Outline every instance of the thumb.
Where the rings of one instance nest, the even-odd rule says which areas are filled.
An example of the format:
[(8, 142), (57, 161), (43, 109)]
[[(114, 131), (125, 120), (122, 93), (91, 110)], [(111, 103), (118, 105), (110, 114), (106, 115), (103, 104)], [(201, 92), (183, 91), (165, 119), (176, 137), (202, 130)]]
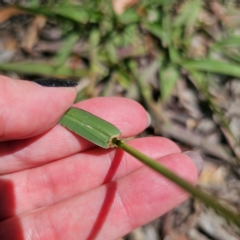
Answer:
[(76, 96), (76, 89), (73, 87), (67, 88), (69, 87), (44, 87), (32, 82), (20, 80), (14, 80), (8, 77), (0, 76), (0, 137), (0, 141), (27, 138), (35, 136), (45, 132), (54, 126), (73, 103)]

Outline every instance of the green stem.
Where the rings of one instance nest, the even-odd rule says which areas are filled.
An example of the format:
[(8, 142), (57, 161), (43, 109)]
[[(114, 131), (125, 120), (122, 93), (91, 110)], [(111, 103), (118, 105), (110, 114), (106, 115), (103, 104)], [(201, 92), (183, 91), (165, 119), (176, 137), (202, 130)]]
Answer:
[(175, 183), (182, 188), (188, 192), (194, 197), (202, 201), (205, 205), (214, 209), (215, 210), (224, 217), (233, 223), (235, 223), (240, 229), (240, 216), (237, 214), (228, 209), (223, 206), (212, 196), (208, 195), (185, 180), (169, 170), (162, 165), (145, 155), (127, 144), (119, 140), (115, 139), (114, 138), (113, 143), (117, 146), (130, 154), (155, 171), (159, 173)]

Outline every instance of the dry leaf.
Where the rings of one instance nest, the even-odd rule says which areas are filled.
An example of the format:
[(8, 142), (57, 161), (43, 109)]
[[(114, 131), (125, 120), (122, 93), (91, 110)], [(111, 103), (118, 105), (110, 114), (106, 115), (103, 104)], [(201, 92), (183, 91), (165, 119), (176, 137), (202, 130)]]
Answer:
[(16, 8), (9, 7), (11, 8), (5, 8), (1, 10), (0, 11), (0, 24), (7, 20), (11, 17), (15, 15), (22, 14), (26, 13), (25, 12)]
[(222, 167), (210, 162), (204, 162), (204, 168), (199, 180), (199, 183), (202, 185), (207, 186), (215, 184), (216, 185), (221, 185), (226, 181), (226, 177), (227, 173), (226, 172), (226, 168)]
[(180, 233), (177, 233), (172, 230), (171, 230), (169, 234), (167, 236), (166, 235), (164, 239), (175, 240), (190, 240), (188, 237)]
[(123, 13), (127, 8), (132, 6), (138, 2), (138, 0), (113, 0), (112, 2), (112, 6), (116, 14), (119, 15)]
[(190, 58), (199, 59), (206, 57), (208, 49), (208, 41), (206, 37), (202, 34), (195, 34), (191, 39), (190, 47), (189, 49), (189, 53), (188, 53)]
[(34, 46), (38, 41), (39, 35), (39, 31), (44, 27), (47, 20), (44, 16), (40, 15), (37, 15), (32, 22), (28, 28), (26, 35), (22, 42), (21, 46), (26, 52), (31, 53)]

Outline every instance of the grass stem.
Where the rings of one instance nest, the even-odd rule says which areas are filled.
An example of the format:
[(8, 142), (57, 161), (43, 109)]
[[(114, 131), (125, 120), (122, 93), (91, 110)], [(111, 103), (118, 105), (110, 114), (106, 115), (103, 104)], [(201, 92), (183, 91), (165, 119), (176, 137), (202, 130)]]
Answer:
[(136, 149), (130, 146), (124, 142), (116, 139), (114, 139), (113, 142), (114, 144), (128, 153), (133, 156), (146, 165), (155, 171), (172, 181), (183, 189), (190, 193), (193, 197), (198, 199), (202, 201), (205, 205), (212, 208), (218, 213), (231, 222), (235, 224), (240, 228), (240, 215), (239, 215), (232, 211), (226, 208), (222, 205), (212, 196), (203, 192), (203, 191), (197, 188), (193, 185), (187, 181), (177, 175), (156, 161), (152, 159), (140, 152)]

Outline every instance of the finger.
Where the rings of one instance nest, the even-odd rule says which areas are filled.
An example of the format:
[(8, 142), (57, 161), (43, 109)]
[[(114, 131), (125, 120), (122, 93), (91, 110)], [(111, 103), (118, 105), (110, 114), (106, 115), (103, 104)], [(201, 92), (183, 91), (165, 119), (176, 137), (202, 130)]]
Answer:
[[(46, 133), (30, 139), (0, 143), (0, 174), (4, 174), (20, 170), (45, 164), (52, 161), (62, 158), (93, 147), (93, 144), (76, 135), (59, 125), (57, 125)], [(138, 134), (146, 128), (148, 124), (148, 115), (142, 106), (136, 102), (132, 100), (124, 98), (93, 98), (76, 104), (77, 107), (87, 110), (98, 116), (103, 118), (115, 125), (121, 130), (123, 137), (129, 137)]]
[(15, 80), (2, 76), (0, 76), (0, 127), (0, 141), (29, 138), (45, 132), (57, 124), (60, 118), (73, 103), (76, 96), (76, 89), (63, 87), (58, 88), (50, 87), (43, 87), (29, 81)]
[[(4, 203), (9, 203), (11, 196), (5, 195), (0, 203), (0, 220), (10, 217), (14, 214), (17, 214), (37, 208), (48, 206), (64, 200), (94, 188), (123, 176), (143, 166), (140, 162), (130, 155), (124, 152), (120, 149), (114, 150), (107, 150), (98, 148), (60, 160), (44, 166), (7, 175), (0, 177), (0, 181), (2, 180), (11, 182), (14, 187), (15, 197), (15, 212), (7, 211), (8, 209)], [(153, 158), (157, 159), (169, 154), (180, 152), (180, 150), (177, 145), (168, 139), (155, 137), (150, 137), (148, 138), (136, 139), (129, 142), (129, 144)]]
[[(137, 170), (117, 180), (70, 199), (48, 207), (11, 218), (1, 223), (0, 228), (1, 229), (0, 236), (1, 239), (15, 239), (14, 232), (21, 233), (24, 239), (31, 233), (41, 239), (97, 239), (102, 240), (115, 239), (127, 233), (133, 229), (148, 222), (170, 210), (170, 209), (179, 204), (187, 198), (187, 194), (171, 182), (155, 173), (150, 169), (146, 167)], [(197, 180), (197, 171), (193, 162), (185, 154), (176, 153), (165, 156), (161, 158), (161, 163), (180, 176), (195, 184)]]

